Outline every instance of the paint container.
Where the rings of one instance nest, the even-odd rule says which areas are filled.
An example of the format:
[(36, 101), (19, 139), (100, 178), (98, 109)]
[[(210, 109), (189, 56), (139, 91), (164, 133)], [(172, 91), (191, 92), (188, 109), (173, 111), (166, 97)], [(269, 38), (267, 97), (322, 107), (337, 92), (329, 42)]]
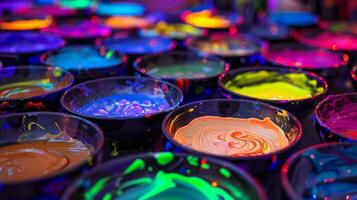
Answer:
[(243, 34), (233, 34), (219, 33), (215, 33), (206, 38), (190, 38), (185, 41), (185, 43), (188, 49), (197, 53), (205, 55), (212, 55), (217, 56), (225, 60), (230, 63), (230, 67), (233, 69), (243, 66), (256, 64), (260, 62), (260, 50), (268, 44), (255, 37), (251, 35)]
[(314, 117), (315, 127), (320, 136), (322, 140), (327, 141), (357, 141), (357, 93), (344, 93), (346, 94), (330, 95), (318, 104), (315, 109)]
[(137, 74), (163, 80), (173, 83), (183, 91), (184, 95), (184, 102), (190, 102), (210, 98), (216, 90), (218, 76), (229, 70), (229, 64), (220, 59), (210, 56), (202, 56), (191, 52), (175, 51), (171, 52), (141, 57), (134, 62), (134, 69), (136, 70)]
[[(23, 113), (4, 115), (0, 115), (1, 139), (1, 145), (0, 150), (2, 159), (8, 159), (7, 162), (16, 162), (11, 165), (2, 163), (2, 170), (12, 171), (14, 176), (17, 175), (18, 180), (9, 181), (3, 174), (2, 177), (0, 192), (1, 197), (5, 199), (58, 199), (63, 192), (63, 188), (67, 188), (70, 182), (78, 175), (100, 161), (100, 150), (103, 146), (104, 138), (102, 131), (94, 124), (84, 119), (63, 113), (43, 112), (31, 112), (29, 113)], [(57, 154), (53, 151), (65, 151), (63, 149), (53, 147), (64, 143), (76, 144), (74, 147), (76, 152), (86, 152), (86, 156), (79, 160), (78, 157), (71, 157), (68, 155), (74, 155), (71, 149), (65, 154)], [(65, 161), (70, 163), (63, 168), (49, 168), (53, 165), (63, 165)], [(10, 155), (6, 154), (7, 148), (10, 148), (16, 145), (18, 150), (12, 150)], [(20, 145), (33, 146), (22, 151)], [(60, 155), (69, 157), (60, 159), (54, 160), (55, 157)], [(27, 175), (23, 175), (19, 177), (18, 173), (26, 173)], [(36, 174), (40, 167), (42, 169), (39, 174)], [(70, 161), (74, 161), (72, 167)], [(26, 163), (25, 167), (20, 163)], [(37, 176), (32, 178), (29, 175)], [(45, 148), (39, 148), (44, 146), (48, 146)], [(53, 150), (49, 151), (50, 147)]]
[(265, 193), (259, 183), (255, 181), (252, 177), (242, 170), (229, 163), (219, 160), (203, 157), (198, 157), (187, 154), (174, 154), (170, 152), (162, 152), (158, 153), (146, 153), (136, 154), (111, 161), (92, 170), (87, 174), (82, 176), (70, 187), (66, 191), (62, 199), (128, 199), (128, 200), (141, 198), (146, 199), (195, 199), (199, 200), (210, 199), (259, 199), (263, 200), (267, 199)]
[(249, 27), (249, 33), (258, 37), (264, 40), (275, 43), (280, 42), (288, 41), (290, 38), (290, 33), (289, 35), (290, 30), (288, 27), (283, 25), (270, 23), (266, 23), (262, 24), (256, 24)]
[(281, 180), (285, 191), (289, 199), (347, 199), (354, 198), (354, 195), (357, 191), (356, 183), (357, 181), (356, 175), (357, 161), (356, 150), (357, 152), (357, 145), (353, 143), (328, 143), (326, 144), (321, 144), (304, 149), (292, 155), (285, 163), (281, 172)]
[(70, 19), (71, 20), (64, 21), (51, 26), (42, 30), (44, 32), (50, 33), (61, 36), (67, 40), (71, 44), (95, 44), (96, 39), (100, 39), (107, 38), (111, 33), (111, 29), (92, 20)]
[(98, 47), (90, 45), (70, 45), (64, 48), (63, 48), (56, 52), (51, 53), (42, 55), (41, 58), (42, 62), (47, 65), (56, 66), (62, 69), (67, 70), (74, 74), (77, 82), (81, 82), (92, 79), (113, 76), (121, 75), (125, 75), (128, 71), (126, 67), (127, 62), (127, 58), (126, 56), (115, 51), (110, 49), (108, 49), (103, 46)]
[(262, 56), (267, 63), (270, 64), (281, 67), (293, 68), (305, 70), (314, 72), (324, 77), (333, 79), (334, 77), (344, 73), (349, 60), (349, 56), (347, 54), (338, 52), (333, 52), (321, 49), (311, 47), (307, 47), (299, 44), (293, 43), (286, 43), (284, 44), (274, 44), (268, 46), (262, 50)]
[(25, 17), (15, 17), (11, 16), (11, 17), (6, 16), (1, 18), (0, 23), (0, 30), (5, 31), (30, 31), (37, 30), (45, 28), (49, 26), (53, 23), (53, 20), (51, 16), (45, 16)]
[(186, 48), (184, 42), (185, 39), (193, 37), (202, 37), (207, 35), (208, 34), (207, 30), (201, 29), (187, 24), (179, 23), (171, 23), (163, 21), (162, 21), (157, 24), (148, 27), (140, 30), (140, 35), (147, 36), (161, 36), (170, 38), (176, 41), (177, 45), (177, 49), (182, 49), (182, 50)]
[(39, 66), (20, 66), (16, 67), (6, 67), (0, 70), (0, 112), (1, 114), (17, 112), (34, 111), (56, 111), (59, 107), (59, 97), (74, 83), (74, 77), (70, 72), (64, 71), (58, 68)]
[(0, 32), (0, 54), (5, 54), (19, 57), (17, 65), (37, 64), (40, 63), (40, 54), (54, 51), (62, 47), (66, 44), (64, 40), (61, 37), (49, 34), (37, 32), (29, 32)]
[(178, 107), (183, 98), (182, 93), (177, 87), (167, 82), (149, 78), (129, 77), (114, 77), (98, 79), (82, 83), (73, 87), (62, 96), (61, 100), (61, 104), (66, 111), (89, 119), (97, 123), (103, 130), (106, 137), (117, 141), (120, 149), (129, 149), (140, 148), (151, 142), (153, 137), (160, 133), (159, 127), (164, 116), (170, 111)]
[(145, 6), (139, 3), (127, 2), (101, 2), (93, 8), (94, 12), (98, 15), (103, 16), (139, 16), (144, 15), (146, 11)]
[(322, 78), (310, 72), (305, 72), (289, 69), (280, 69), (273, 67), (245, 67), (239, 69), (233, 70), (225, 74), (220, 77), (218, 83), (221, 95), (229, 99), (248, 99), (267, 103), (281, 107), (291, 112), (300, 117), (305, 116), (306, 112), (311, 112), (315, 105), (326, 96), (328, 88), (326, 81)]
[(144, 55), (148, 55), (161, 53), (169, 51), (175, 49), (176, 45), (175, 41), (165, 37), (153, 36), (155, 37), (137, 36), (132, 36), (126, 34), (122, 35), (117, 35), (108, 39), (102, 41), (99, 43), (109, 49), (113, 49), (126, 55), (128, 55), (128, 66), (132, 66), (134, 61), (139, 57)]
[(311, 13), (300, 11), (282, 11), (280, 12), (275, 12), (270, 14), (268, 20), (274, 23), (284, 25), (289, 27), (298, 28), (303, 28), (316, 26), (318, 22), (318, 17), (315, 15)]
[[(302, 134), (302, 130), (300, 122), (291, 114), (284, 110), (261, 102), (245, 100), (210, 99), (187, 104), (176, 109), (168, 114), (165, 118), (162, 124), (162, 130), (168, 141), (166, 149), (175, 152), (183, 151), (195, 154), (216, 157), (227, 160), (229, 160), (262, 178), (268, 175), (269, 171), (276, 169), (287, 155), (296, 148)], [(277, 146), (271, 145), (274, 139)], [(267, 137), (269, 134), (272, 138)]]
[(243, 24), (245, 19), (241, 16), (240, 16), (235, 13), (219, 13), (214, 10), (212, 10), (206, 9), (208, 10), (203, 10), (195, 12), (191, 11), (186, 11), (182, 13), (181, 18), (184, 22), (195, 27), (204, 29), (208, 31), (209, 33), (220, 32), (231, 32), (231, 31), (235, 32), (237, 31), (237, 27)]
[(343, 52), (348, 54), (351, 59), (351, 63), (355, 63), (355, 58), (357, 54), (357, 36), (352, 34), (338, 32), (322, 31), (318, 29), (308, 29), (301, 31), (296, 31), (292, 32), (292, 36), (299, 42), (305, 45), (335, 51)]

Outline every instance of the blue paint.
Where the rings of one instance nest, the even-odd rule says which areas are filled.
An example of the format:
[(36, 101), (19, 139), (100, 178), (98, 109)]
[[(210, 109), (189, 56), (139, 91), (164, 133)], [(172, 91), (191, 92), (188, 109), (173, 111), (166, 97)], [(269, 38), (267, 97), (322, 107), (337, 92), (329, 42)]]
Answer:
[(52, 55), (47, 58), (46, 61), (47, 64), (52, 65), (68, 70), (79, 70), (92, 69), (110, 67), (118, 65), (122, 63), (122, 58), (113, 54), (115, 52), (111, 51), (105, 52), (102, 55), (96, 47), (88, 45), (72, 45), (64, 48), (58, 51), (58, 53)]
[(312, 26), (316, 24), (317, 24), (317, 20), (318, 20), (316, 16), (310, 13), (306, 12), (291, 12), (285, 11), (287, 12), (279, 12), (273, 13), (270, 15), (270, 19), (273, 23), (277, 23), (282, 25), (298, 27)]
[(123, 2), (118, 2), (116, 3), (100, 3), (97, 8), (96, 13), (100, 15), (117, 16), (138, 16), (144, 14), (145, 10), (145, 7), (142, 5), (137, 3)]
[(126, 93), (116, 94), (96, 99), (94, 99), (80, 107), (75, 111), (88, 116), (103, 117), (113, 117), (117, 118), (136, 117), (140, 117), (149, 115), (153, 114), (169, 109), (171, 106), (167, 101), (164, 96), (156, 95), (142, 94), (138, 93), (134, 94)]
[(162, 37), (122, 37), (120, 38), (114, 38), (105, 40), (102, 44), (108, 48), (110, 49), (114, 49), (125, 54), (148, 54), (159, 53), (170, 50), (174, 47), (174, 41), (170, 39)]

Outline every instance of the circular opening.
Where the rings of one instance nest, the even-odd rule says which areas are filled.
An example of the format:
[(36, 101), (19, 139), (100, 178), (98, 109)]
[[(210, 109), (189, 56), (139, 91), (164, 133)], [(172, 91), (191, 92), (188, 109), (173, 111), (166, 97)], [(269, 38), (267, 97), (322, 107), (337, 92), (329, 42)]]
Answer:
[[(224, 199), (238, 199), (243, 197), (249, 199), (267, 199), (260, 185), (253, 180), (248, 174), (236, 167), (226, 162), (217, 160), (210, 158), (203, 158), (185, 154), (174, 154), (170, 152), (163, 152), (159, 153), (147, 153), (137, 154), (114, 160), (92, 170), (88, 173), (80, 178), (73, 186), (68, 188), (62, 199), (82, 199), (86, 197), (103, 199), (107, 195), (115, 198), (132, 199), (137, 199), (143, 196), (149, 198), (153, 196), (165, 199), (207, 199), (211, 198)], [(102, 187), (94, 192), (90, 192), (98, 183), (102, 183)], [(152, 185), (160, 184), (160, 190), (156, 190)], [(114, 193), (112, 191), (121, 191)]]
[(283, 166), (281, 172), (281, 178), (282, 184), (288, 196), (292, 199), (343, 199), (356, 193), (356, 189), (355, 185), (356, 179), (354, 172), (357, 165), (355, 153), (357, 150), (357, 145), (352, 143), (329, 143), (327, 144), (321, 144), (301, 150), (290, 157)]
[[(104, 137), (102, 131), (93, 123), (81, 118), (62, 113), (44, 112), (33, 112), (28, 113), (21, 113), (5, 115), (0, 116), (1, 137), (1, 146), (0, 151), (3, 156), (7, 156), (6, 151), (9, 150), (14, 154), (20, 152), (22, 156), (9, 158), (9, 162), (14, 159), (18, 158), (13, 165), (8, 165), (2, 166), (3, 170), (10, 170), (15, 171), (19, 166), (24, 174), (17, 174), (17, 178), (13, 177), (15, 180), (6, 181), (2, 180), (3, 184), (21, 184), (39, 181), (64, 175), (77, 169), (90, 161), (92, 157), (96, 156), (102, 147), (104, 142)], [(46, 161), (38, 162), (32, 162), (35, 160), (44, 160), (50, 161), (51, 166), (46, 166)], [(67, 161), (65, 167), (58, 168), (54, 167), (63, 165), (64, 158)], [(26, 152), (22, 152), (21, 148), (31, 149), (34, 151)], [(72, 152), (82, 153), (80, 157)], [(55, 157), (61, 157), (61, 159), (52, 160)], [(26, 165), (21, 167), (21, 163)]]
[(331, 95), (326, 98), (317, 105), (315, 109), (315, 114), (317, 121), (317, 123), (325, 129), (332, 132), (332, 133), (345, 138), (353, 140), (357, 140), (357, 93), (344, 93), (346, 94), (335, 95)]
[(134, 67), (139, 73), (144, 74), (151, 77), (156, 78), (168, 80), (195, 80), (215, 78), (220, 74), (226, 71), (228, 64), (222, 60), (211, 56), (203, 56), (193, 53), (176, 51), (178, 52), (172, 52), (148, 56), (141, 57), (137, 59), (134, 63)]
[(68, 111), (77, 115), (98, 119), (111, 119), (122, 120), (148, 117), (167, 112), (179, 106), (183, 98), (182, 92), (175, 86), (167, 82), (162, 81), (149, 78), (127, 77), (114, 77), (110, 78), (104, 78), (82, 83), (73, 87), (64, 94), (61, 99), (62, 106)]
[[(184, 105), (169, 113), (165, 118), (162, 124), (162, 130), (166, 138), (177, 147), (191, 153), (201, 154), (234, 160), (244, 160), (265, 158), (272, 155), (281, 153), (293, 147), (301, 139), (302, 130), (300, 122), (292, 115), (284, 110), (264, 103), (245, 100), (232, 100), (217, 99), (200, 101)], [(268, 132), (275, 137), (267, 138)], [(278, 146), (269, 145), (274, 141)], [(237, 137), (242, 142), (237, 142)], [(258, 134), (260, 132), (265, 134)]]
[(308, 72), (302, 72), (297, 70), (285, 69), (279, 69), (272, 67), (245, 67), (239, 69), (233, 70), (223, 75), (219, 79), (219, 86), (223, 91), (236, 96), (239, 96), (255, 100), (262, 100), (273, 103), (297, 101), (305, 101), (311, 99), (317, 99), (326, 94), (328, 87), (325, 80), (315, 74)]
[(65, 90), (71, 86), (74, 82), (74, 78), (72, 74), (66, 71), (64, 71), (58, 68), (41, 66), (20, 66), (16, 67), (6, 67), (0, 70), (0, 101), (9, 101), (20, 100), (43, 97), (50, 94), (60, 91)]

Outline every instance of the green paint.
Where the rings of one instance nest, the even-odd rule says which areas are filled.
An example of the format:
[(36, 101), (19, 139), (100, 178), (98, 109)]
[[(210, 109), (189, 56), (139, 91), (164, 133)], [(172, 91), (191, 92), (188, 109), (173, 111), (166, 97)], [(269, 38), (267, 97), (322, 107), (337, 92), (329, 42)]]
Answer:
[(126, 168), (123, 174), (125, 175), (130, 174), (135, 171), (139, 169), (143, 169), (145, 168), (145, 164), (144, 160), (140, 159), (136, 159), (133, 163)]
[(155, 154), (156, 161), (157, 161), (159, 165), (164, 166), (171, 162), (173, 162), (171, 161), (175, 158), (174, 157), (173, 153), (169, 152), (161, 152), (163, 153), (159, 153)]
[(201, 163), (201, 168), (206, 170), (210, 169), (210, 165), (206, 163), (202, 164)]
[(153, 167), (151, 166), (149, 166), (148, 169), (149, 172), (152, 172), (153, 171)]
[(156, 200), (173, 199), (189, 199), (193, 200), (197, 199), (204, 200), (232, 200), (236, 198), (232, 196), (223, 189), (218, 187), (213, 187), (210, 183), (203, 179), (198, 177), (188, 177), (180, 174), (174, 173), (167, 173), (163, 171), (158, 171), (155, 177), (151, 179), (147, 177), (128, 181), (120, 186), (119, 190), (123, 191), (121, 196), (114, 198), (117, 200), (124, 200), (122, 199), (131, 200), (137, 199), (140, 200), (145, 200), (152, 199)]
[(319, 87), (317, 80), (310, 79), (303, 73), (294, 73), (280, 74), (275, 71), (268, 71), (263, 70), (259, 71), (251, 72), (246, 72), (238, 75), (232, 80), (226, 82), (225, 87), (229, 90), (238, 94), (242, 94), (243, 95), (261, 99), (274, 100), (294, 100), (308, 98), (315, 96), (323, 92), (323, 87)]
[(166, 64), (162, 66), (150, 66), (150, 69), (146, 72), (149, 74), (157, 77), (164, 78), (182, 78), (187, 79), (202, 78), (216, 76), (223, 72), (224, 68), (222, 64), (222, 63), (217, 62), (209, 61), (204, 63), (202, 62), (193, 62), (173, 64)]
[(220, 171), (220, 174), (224, 176), (226, 178), (230, 178), (231, 176), (231, 175), (230, 171), (224, 168), (220, 168), (219, 173)]
[(93, 0), (60, 0), (60, 5), (64, 7), (73, 8), (81, 9), (86, 8), (90, 6), (92, 4)]
[(112, 194), (110, 193), (106, 193), (102, 199), (103, 200), (111, 200), (112, 198)]
[(188, 156), (187, 158), (187, 162), (191, 165), (197, 167), (199, 166), (199, 161), (198, 163), (199, 159), (200, 158), (193, 156)]
[(84, 193), (84, 199), (86, 200), (90, 200), (94, 199), (94, 198), (104, 187), (107, 182), (110, 178), (109, 177), (105, 177), (100, 179), (89, 189), (89, 190)]

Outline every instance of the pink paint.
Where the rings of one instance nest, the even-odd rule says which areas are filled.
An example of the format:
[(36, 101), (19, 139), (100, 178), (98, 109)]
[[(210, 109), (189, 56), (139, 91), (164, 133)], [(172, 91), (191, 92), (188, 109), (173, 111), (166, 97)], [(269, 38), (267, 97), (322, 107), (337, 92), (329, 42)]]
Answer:
[(334, 33), (325, 31), (321, 33), (308, 35), (305, 34), (295, 33), (295, 36), (298, 41), (304, 44), (311, 46), (322, 48), (333, 50), (342, 51), (353, 51), (357, 50), (357, 37), (349, 34), (343, 33)]
[(289, 67), (293, 67), (305, 69), (311, 69), (336, 68), (344, 64), (344, 60), (347, 59), (348, 61), (348, 57), (341, 56), (341, 53), (330, 52), (322, 50), (306, 49), (284, 49), (280, 50), (268, 50), (263, 53), (263, 57), (270, 62), (275, 64)]

